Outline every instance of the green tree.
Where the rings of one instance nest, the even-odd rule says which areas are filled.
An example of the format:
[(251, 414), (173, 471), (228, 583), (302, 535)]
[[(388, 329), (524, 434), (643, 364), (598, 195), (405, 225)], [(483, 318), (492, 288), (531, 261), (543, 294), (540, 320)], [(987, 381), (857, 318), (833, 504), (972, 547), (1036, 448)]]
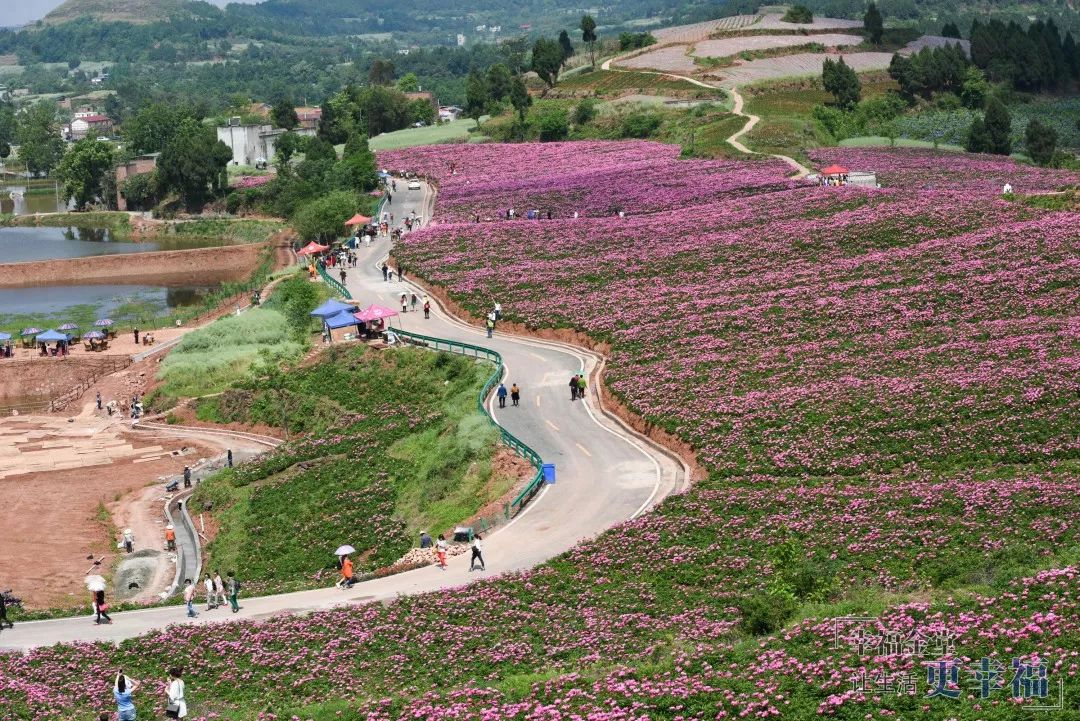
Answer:
[(341, 184), (347, 189), (351, 189), (362, 193), (374, 190), (378, 184), (376, 157), (370, 149), (367, 136), (354, 132), (349, 138), (345, 145), (342, 159), (336, 167), (335, 175), (342, 180)]
[(397, 81), (396, 86), (399, 91), (407, 93), (412, 92), (417, 92), (420, 90), (420, 86), (418, 78), (416, 74), (412, 72), (408, 72)]
[(598, 113), (596, 101), (591, 98), (584, 98), (575, 108), (573, 120), (575, 125), (584, 125), (592, 121)]
[(125, 198), (128, 210), (145, 210), (153, 206), (156, 201), (156, 188), (158, 183), (156, 171), (129, 176), (121, 183), (120, 192)]
[(382, 58), (378, 58), (373, 61), (369, 71), (368, 79), (371, 84), (385, 86), (393, 83), (395, 75), (395, 68), (393, 62)]
[(983, 71), (972, 64), (965, 72), (960, 94), (961, 100), (964, 106), (970, 109), (978, 109), (983, 107), (990, 88)]
[(275, 150), (275, 163), (278, 167), (278, 171), (282, 173), (282, 169), (287, 167), (290, 161), (301, 148), (304, 143), (304, 139), (296, 134), (291, 132), (286, 132), (277, 138), (274, 148)]
[(122, 134), (130, 150), (135, 154), (142, 154), (160, 152), (172, 137), (184, 119), (193, 118), (192, 112), (185, 108), (159, 103), (154, 103), (141, 109), (122, 125)]
[(562, 49), (563, 61), (564, 62), (574, 55), (574, 47), (567, 31), (563, 30), (559, 32), (558, 43)]
[(824, 89), (834, 97), (838, 107), (845, 110), (853, 110), (861, 98), (861, 83), (856, 72), (841, 58), (835, 62), (828, 58), (824, 61), (822, 77)]
[(565, 140), (569, 133), (569, 122), (567, 109), (558, 107), (548, 107), (540, 114), (537, 123), (541, 142)]
[(486, 92), (490, 97), (490, 101), (496, 103), (500, 103), (509, 97), (513, 81), (513, 75), (508, 67), (504, 64), (500, 63), (496, 63), (489, 68), (486, 77)]
[(518, 114), (521, 124), (524, 125), (527, 111), (532, 104), (532, 99), (524, 82), (520, 77), (515, 77), (512, 85), (510, 95), (511, 104)]
[(0, 159), (10, 156), (10, 145), (16, 141), (18, 126), (14, 107), (11, 103), (0, 101)]
[(1046, 125), (1036, 118), (1031, 120), (1028, 124), (1025, 131), (1025, 143), (1026, 149), (1033, 161), (1040, 165), (1048, 165), (1052, 162), (1057, 147), (1058, 137), (1057, 133), (1053, 128)]
[(788, 9), (781, 18), (782, 21), (792, 23), (808, 24), (813, 22), (813, 15), (809, 8), (803, 5), (795, 4)]
[(580, 28), (582, 32), (582, 40), (588, 45), (590, 56), (590, 65), (595, 66), (595, 44), (597, 40), (595, 19), (591, 15), (587, 14), (582, 16), (580, 23)]
[(962, 37), (959, 29), (955, 22), (948, 22), (943, 27), (941, 33), (943, 37), (960, 39)]
[(973, 153), (983, 153), (988, 152), (989, 141), (984, 120), (980, 117), (975, 117), (969, 126), (966, 134), (964, 146), (966, 151)]
[(102, 185), (104, 177), (113, 167), (114, 159), (111, 143), (87, 138), (73, 144), (61, 160), (56, 170), (56, 176), (62, 188), (65, 201), (75, 199), (75, 210), (83, 210), (87, 204), (102, 196)]
[(275, 103), (271, 110), (271, 119), (275, 127), (291, 130), (295, 128), (299, 125), (299, 119), (291, 97), (284, 96)]
[(232, 152), (225, 144), (217, 140), (215, 130), (191, 118), (185, 118), (161, 151), (157, 167), (159, 182), (163, 190), (177, 192), (187, 208), (193, 211), (200, 209), (211, 194), (223, 190), (226, 185), (226, 168), (232, 157)]
[(64, 152), (64, 143), (60, 135), (60, 131), (55, 105), (48, 101), (42, 100), (23, 111), (19, 117), (17, 137), (20, 145), (19, 156), (26, 166), (27, 170), (34, 174), (48, 174), (57, 166)]
[(466, 80), (466, 93), (465, 112), (466, 116), (478, 121), (481, 116), (485, 113), (491, 100), (486, 79), (479, 71), (474, 69), (469, 74)]
[(360, 207), (359, 195), (351, 191), (334, 191), (319, 198), (301, 208), (291, 220), (291, 224), (300, 236), (306, 240), (330, 241), (345, 234), (344, 224)]
[(871, 2), (868, 7), (864, 15), (864, 26), (868, 39), (875, 45), (880, 45), (883, 33), (883, 20), (880, 12), (877, 7), (876, 3)]
[(324, 160), (337, 161), (337, 154), (334, 147), (327, 141), (316, 136), (307, 138), (303, 144), (303, 150), (306, 161), (319, 161)]
[(620, 131), (622, 137), (644, 139), (652, 136), (660, 127), (662, 119), (658, 114), (648, 110), (638, 110), (630, 113), (623, 118)]
[(1012, 149), (1011, 140), (1011, 117), (1005, 105), (997, 97), (991, 97), (987, 103), (984, 120), (988, 142), (986, 152), (1002, 155), (1009, 155)]
[(555, 87), (563, 61), (563, 51), (557, 41), (539, 37), (534, 44), (532, 52), (531, 68), (551, 88)]

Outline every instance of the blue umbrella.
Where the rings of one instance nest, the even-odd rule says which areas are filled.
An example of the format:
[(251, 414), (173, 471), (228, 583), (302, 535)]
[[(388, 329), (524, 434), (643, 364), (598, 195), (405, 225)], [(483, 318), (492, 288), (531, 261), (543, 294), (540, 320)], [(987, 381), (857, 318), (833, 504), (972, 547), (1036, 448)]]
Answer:
[(0, 332), (0, 340), (8, 340), (12, 337), (10, 333), (2, 332)]
[(94, 322), (94, 326), (102, 327), (111, 326), (114, 322), (112, 319), (105, 318), (99, 319)]
[(83, 338), (88, 339), (101, 339), (105, 337), (105, 335), (103, 332), (94, 330), (96, 331), (90, 331), (83, 335)]
[(71, 338), (69, 335), (55, 330), (50, 329), (37, 335), (36, 342), (50, 342), (67, 341)]
[(79, 325), (69, 322), (58, 326), (58, 330), (70, 330), (77, 329)]
[(24, 328), (21, 332), (20, 336), (28, 336), (35, 335), (42, 332), (42, 329), (35, 327)]

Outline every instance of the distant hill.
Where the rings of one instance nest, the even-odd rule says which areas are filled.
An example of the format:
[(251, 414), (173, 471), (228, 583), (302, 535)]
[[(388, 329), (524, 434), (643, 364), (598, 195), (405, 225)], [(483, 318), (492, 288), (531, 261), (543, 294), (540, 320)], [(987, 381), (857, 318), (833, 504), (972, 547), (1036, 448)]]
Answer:
[(44, 18), (44, 22), (51, 24), (59, 24), (87, 17), (108, 22), (127, 22), (142, 24), (168, 20), (172, 18), (205, 15), (206, 3), (189, 0), (67, 0)]

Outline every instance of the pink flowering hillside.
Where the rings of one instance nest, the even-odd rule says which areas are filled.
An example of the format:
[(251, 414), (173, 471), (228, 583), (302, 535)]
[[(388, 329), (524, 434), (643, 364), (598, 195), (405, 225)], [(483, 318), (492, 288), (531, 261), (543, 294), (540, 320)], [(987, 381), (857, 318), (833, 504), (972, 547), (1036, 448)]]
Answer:
[[(585, 144), (432, 148), (391, 153), (380, 165), (417, 170), (440, 180), (439, 223), (404, 237), (396, 256), (478, 315), (496, 298), (508, 319), (531, 327), (573, 328), (611, 346), (606, 388), (642, 416), (691, 444), (708, 474), (686, 491), (533, 570), (442, 593), (261, 623), (174, 628), (114, 646), (55, 647), (0, 659), (0, 706), (19, 719), (83, 719), (105, 704), (116, 667), (152, 680), (173, 663), (185, 664), (195, 718), (286, 719), (609, 721), (780, 718), (986, 720), (1043, 718), (1029, 707), (1061, 705), (1048, 719), (1080, 714), (1080, 381), (1080, 214), (1042, 210), (999, 195), (1005, 178), (1023, 193), (1080, 181), (1077, 175), (958, 155), (839, 149), (825, 159), (880, 171), (882, 189), (824, 188), (788, 180), (774, 163), (679, 161), (669, 147), (648, 143)], [(512, 201), (549, 192), (555, 219), (466, 222)], [(633, 200), (623, 219), (610, 212), (608, 184)], [(139, 718), (164, 711), (155, 681)]]

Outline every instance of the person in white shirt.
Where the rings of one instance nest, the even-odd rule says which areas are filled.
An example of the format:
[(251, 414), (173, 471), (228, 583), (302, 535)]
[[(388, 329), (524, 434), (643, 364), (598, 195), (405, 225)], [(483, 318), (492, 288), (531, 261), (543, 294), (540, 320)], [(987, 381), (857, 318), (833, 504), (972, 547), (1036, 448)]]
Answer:
[(1004, 186), (1003, 185), (1003, 189), (1002, 193), (1008, 195), (1006, 194), (1011, 194), (1013, 191), (1011, 184), (1011, 183), (1006, 182)]
[(471, 544), (471, 549), (470, 572), (474, 570), (474, 567), (477, 561), (479, 561), (481, 571), (485, 571), (486, 567), (482, 555), (482, 536), (478, 534), (473, 537)]
[(206, 602), (208, 611), (216, 607), (215, 600), (215, 593), (213, 580), (210, 574), (206, 574), (204, 585), (206, 593)]
[(185, 698), (185, 686), (182, 676), (183, 671), (180, 667), (175, 667), (170, 669), (169, 673), (170, 677), (167, 683), (167, 703), (165, 715), (169, 718), (185, 718), (187, 715), (187, 710)]
[(440, 534), (435, 545), (437, 560), (438, 560), (437, 565), (444, 570), (447, 568), (447, 560), (448, 544), (444, 536)]

